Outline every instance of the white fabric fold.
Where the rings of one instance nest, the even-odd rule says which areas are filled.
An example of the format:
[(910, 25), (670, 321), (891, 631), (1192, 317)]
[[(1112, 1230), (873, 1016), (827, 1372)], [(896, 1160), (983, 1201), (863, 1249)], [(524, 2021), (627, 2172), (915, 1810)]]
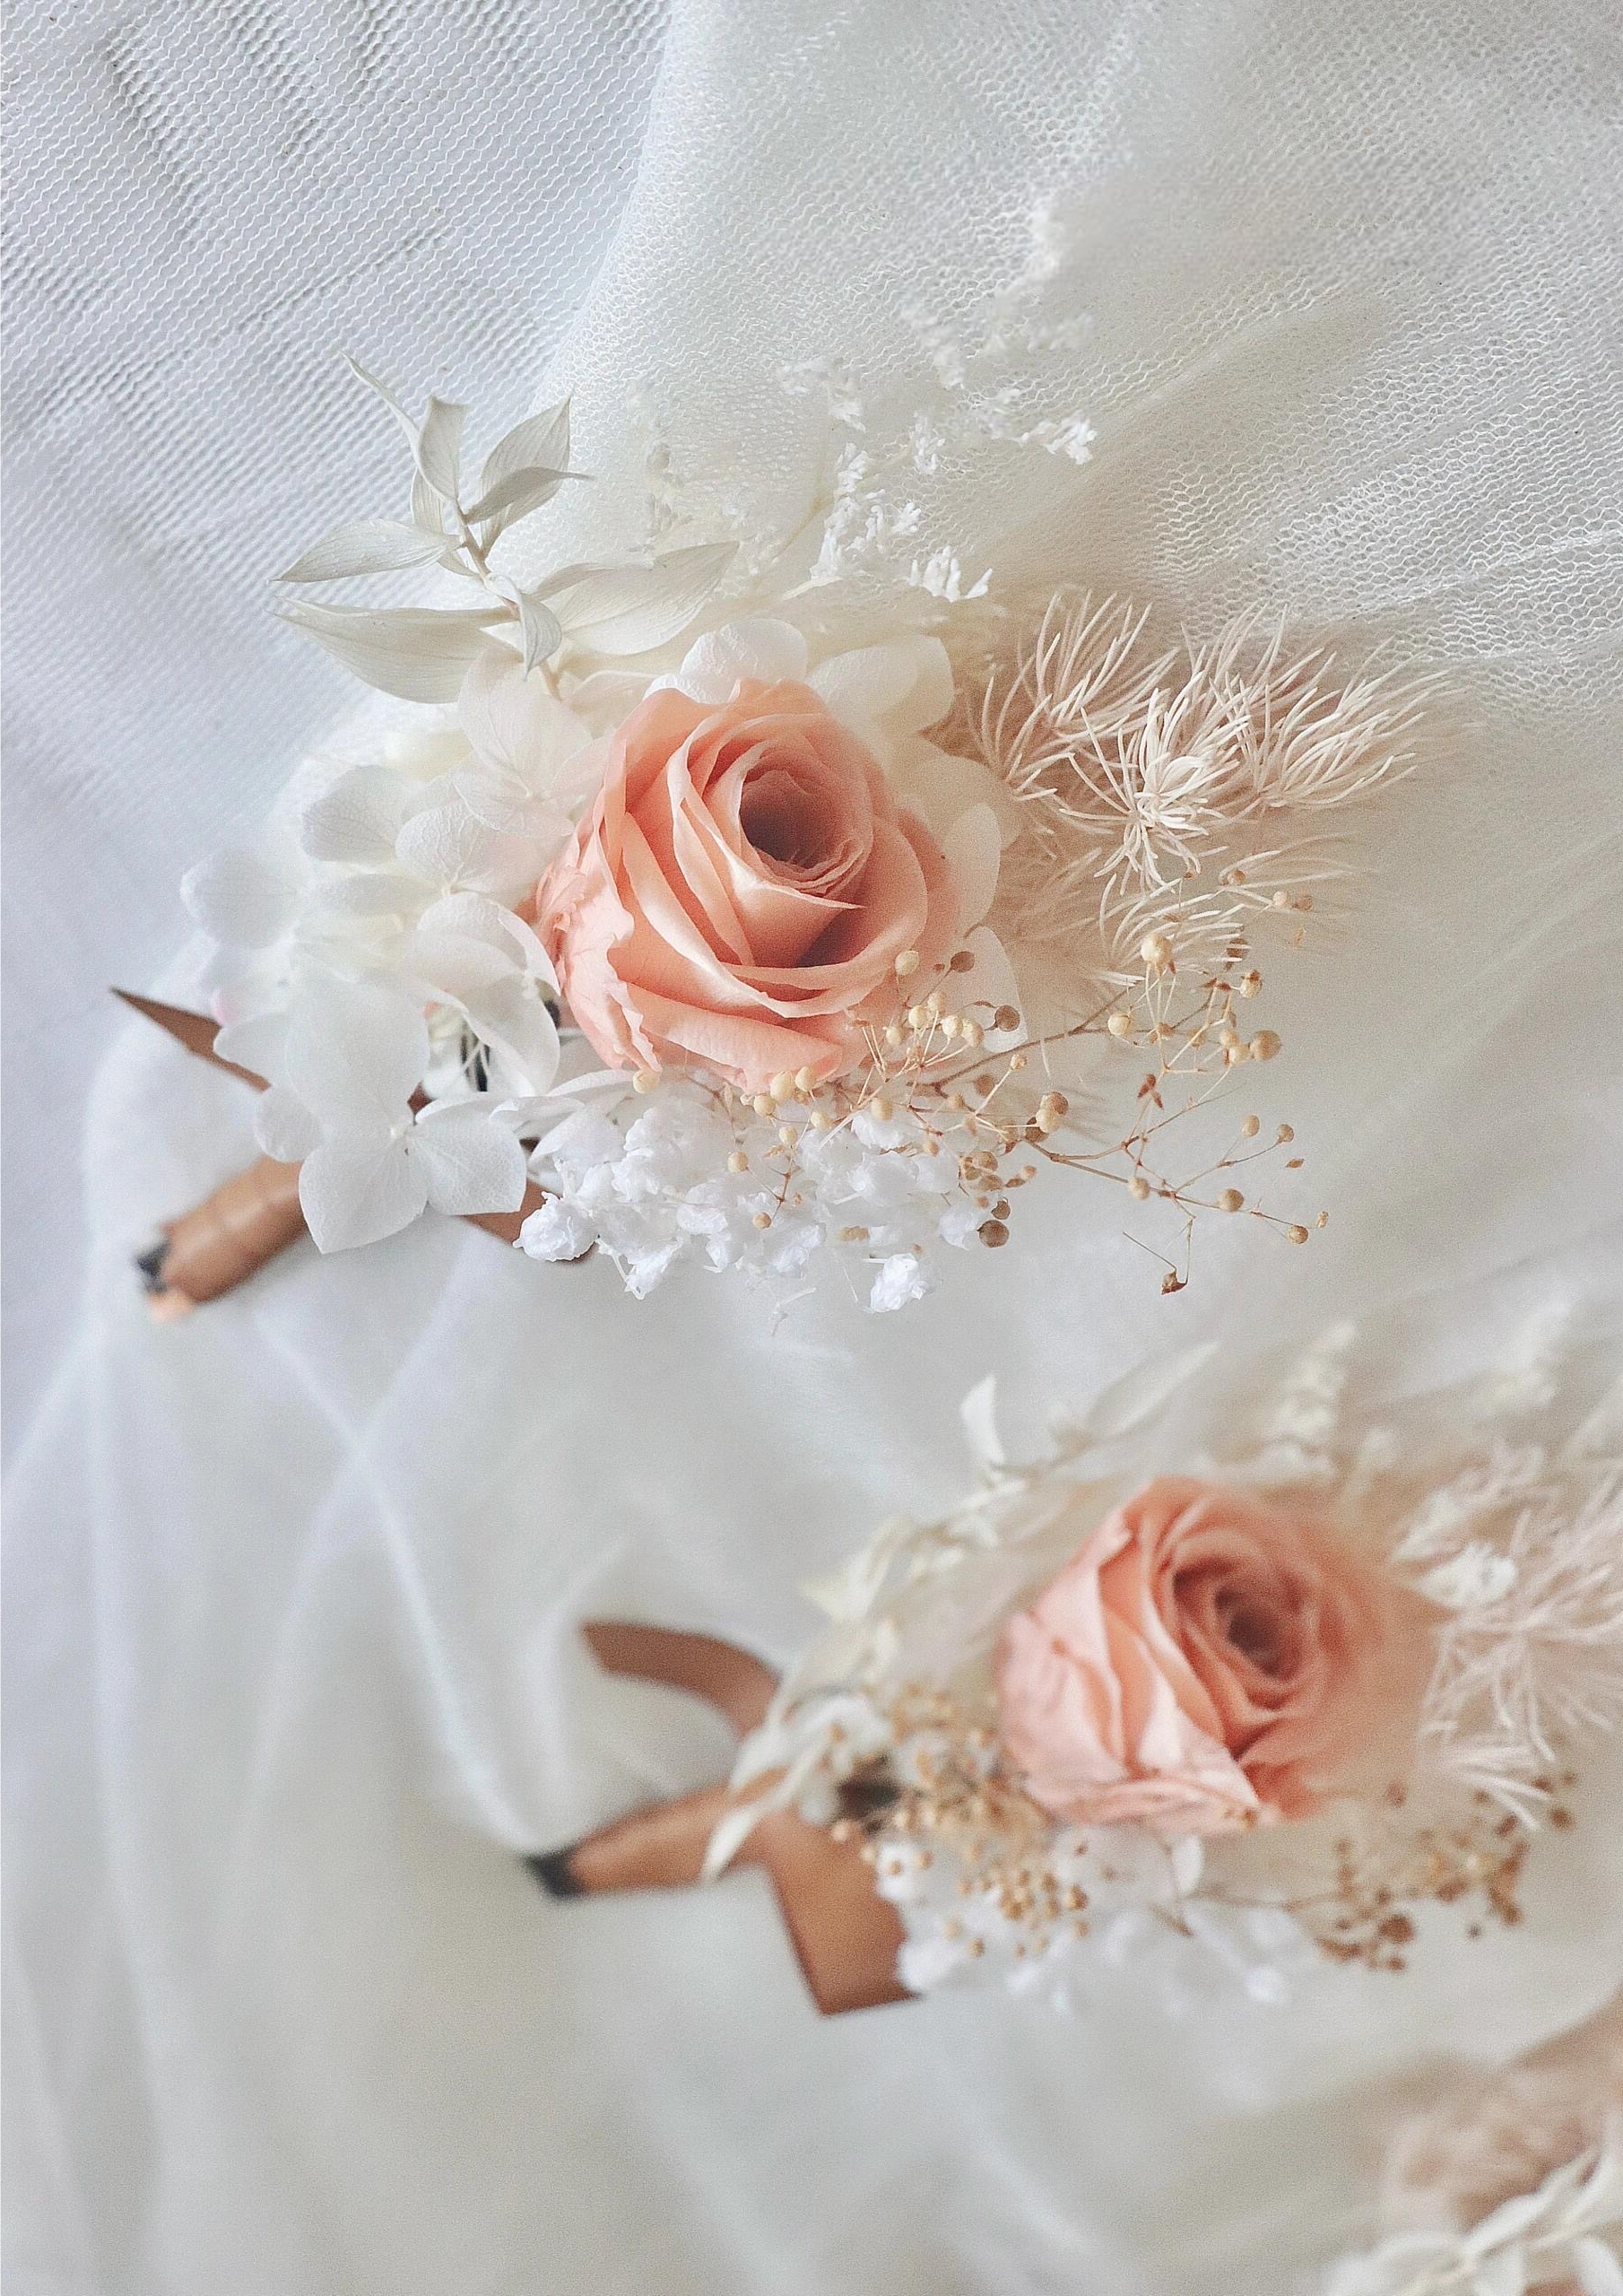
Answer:
[[(1623, 407), (1605, 339), (1617, 310), (1616, 37), (1604, 9), (1564, 0), (1532, 19), (1445, 0), (1408, 9), (895, 0), (682, 0), (623, 218), (536, 403), (574, 388), (579, 458), (600, 476), (561, 506), (587, 549), (638, 516), (626, 402), (645, 383), (682, 456), (733, 471), (742, 500), (792, 526), (809, 481), (816, 410), (778, 388), (784, 363), (844, 357), (906, 394), (924, 356), (910, 309), (963, 323), (1028, 259), (1031, 207), (1052, 193), (1081, 220), (1086, 325), (1069, 381), (1099, 434), (1090, 465), (1014, 457), (993, 486), (947, 480), (934, 509), (964, 564), (1131, 583), (1176, 603), (1197, 632), (1239, 606), (1283, 611), (1455, 672), (1475, 730), (1380, 810), (1350, 918), (1268, 980), (1286, 1052), (1257, 1086), (1260, 1113), (1295, 1123), (1331, 1227), (1298, 1252), (1234, 1222), (1197, 1236), (1192, 1287), (1167, 1300), (1109, 1200), (1059, 1178), (930, 1300), (870, 1319), (832, 1283), (792, 1308), (693, 1273), (634, 1305), (606, 1266), (541, 1267), (443, 1222), (345, 1257), (293, 1252), (245, 1292), (165, 1330), (149, 1326), (126, 1265), (152, 1227), (252, 1153), (248, 1095), (133, 1030), (100, 1074), (88, 1126), (91, 1273), (74, 1339), (17, 1445), (9, 1503), (11, 2284), (21, 2296), (504, 2296), (516, 2288), (824, 2291), (1283, 2296), (1358, 2211), (1356, 2089), (1437, 2048), (1513, 2048), (1579, 2014), (1612, 1985), (1623, 1912), (1603, 1779), (1542, 1874), (1523, 1929), (1391, 1979), (1333, 1978), (1287, 2017), (1209, 2004), (1172, 2022), (1128, 1980), (1080, 2026), (988, 1993), (817, 2023), (764, 1885), (580, 1906), (544, 1900), (516, 1860), (726, 1759), (716, 1726), (668, 1696), (595, 1678), (570, 1631), (592, 1610), (709, 1629), (782, 1656), (809, 1622), (794, 1592), (888, 1511), (938, 1506), (961, 1487), (960, 1399), (991, 1370), (1011, 1457), (1037, 1448), (1046, 1414), (1137, 1364), (1211, 1338), (1226, 1379), (1248, 1350), (1350, 1315), (1392, 1335), (1394, 1382), (1466, 1370), (1543, 1296), (1616, 1326), (1619, 605), (1613, 580)], [(135, 820), (110, 819), (98, 885), (169, 847), (183, 781), (252, 695), (234, 654), (183, 645), (165, 663), (186, 742), (124, 735)], [(239, 84), (194, 11), (149, 14), (158, 83), (188, 118)], [(410, 76), (430, 20), (407, 9), (385, 36), (387, 69)], [(292, 99), (269, 98), (244, 133), (262, 170)], [(315, 318), (281, 314), (273, 338), (314, 372)], [(308, 228), (317, 195), (290, 171), (265, 197)], [(141, 574), (142, 626), (169, 631), (177, 598)], [(282, 564), (303, 539), (266, 516), (255, 562)], [(314, 4), (278, 12), (281, 33), (337, 35)], [(93, 589), (115, 608), (134, 578), (107, 559)], [(90, 753), (71, 709), (51, 753)], [(325, 158), (364, 196), (365, 153)]]

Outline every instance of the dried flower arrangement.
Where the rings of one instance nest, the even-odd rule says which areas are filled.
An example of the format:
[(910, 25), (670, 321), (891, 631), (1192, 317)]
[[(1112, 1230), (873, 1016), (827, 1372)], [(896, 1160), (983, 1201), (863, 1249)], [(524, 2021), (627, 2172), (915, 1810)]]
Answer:
[(1200, 643), (1162, 638), (1144, 608), (1056, 583), (1037, 596), (966, 576), (955, 548), (924, 548), (931, 474), (975, 453), (1088, 461), (1092, 432), (1053, 382), (1080, 320), (1047, 309), (1065, 263), (1064, 232), (1039, 209), (1025, 267), (969, 338), (920, 324), (930, 384), (898, 420), (872, 413), (848, 371), (820, 361), (784, 379), (827, 400), (828, 448), (808, 509), (787, 534), (753, 524), (720, 482), (686, 474), (644, 408), (647, 545), (636, 559), (543, 565), (533, 522), (574, 483), (568, 402), (522, 421), (464, 477), (464, 407), (435, 397), (421, 422), (362, 370), (406, 435), (413, 462), (408, 516), (346, 522), (301, 555), (284, 578), (298, 587), (437, 567), (464, 602), (407, 606), (294, 603), (284, 616), (367, 683), (412, 706), (357, 759), (312, 761), (262, 841), (194, 870), (185, 897), (220, 948), (206, 977), (223, 1057), (267, 1084), (256, 1125), (266, 1157), (298, 1167), (301, 1215), (324, 1250), (386, 1237), (425, 1210), (506, 1217), (534, 1203), (517, 1239), (537, 1259), (608, 1255), (639, 1295), (683, 1259), (779, 1279), (831, 1255), (872, 1309), (896, 1309), (935, 1283), (942, 1248), (1003, 1245), (1024, 1192), (1051, 1166), (1109, 1180), (1151, 1223), (1167, 1290), (1182, 1288), (1193, 1221), (1237, 1213), (1298, 1244), (1327, 1215), (1295, 1200), (1293, 1127), (1245, 1113), (1227, 1145), (1188, 1120), (1281, 1048), (1252, 1017), (1271, 945), (1296, 943), (1346, 858), (1327, 830), (1422, 754), (1428, 688), (1240, 622)]
[(1003, 1461), (983, 1392), (968, 1411), (982, 1456), (980, 1487), (941, 1522), (890, 1522), (836, 1578), (808, 1589), (832, 1623), (790, 1669), (743, 1749), (707, 1864), (720, 1873), (766, 1813), (790, 1806), (860, 1849), (907, 1930), (897, 1970), (913, 1992), (985, 1971), (1063, 1999), (1084, 1996), (1128, 1954), (1157, 1952), (1170, 1997), (1225, 1974), (1261, 2001), (1280, 2000), (1315, 1962), (1403, 1970), (1428, 1909), (1450, 1908), (1468, 1935), (1521, 1920), (1520, 1881), (1541, 1828), (1570, 1827), (1580, 1752), (1623, 1717), (1623, 1389), (1583, 1413), (1490, 1380), (1343, 1426), (1339, 1407), (1353, 1335), (1343, 1327), (1295, 1364), (1257, 1414), (1143, 1484), (1123, 1474), (1119, 1398), (1063, 1431), (1053, 1457), (1026, 1471)]

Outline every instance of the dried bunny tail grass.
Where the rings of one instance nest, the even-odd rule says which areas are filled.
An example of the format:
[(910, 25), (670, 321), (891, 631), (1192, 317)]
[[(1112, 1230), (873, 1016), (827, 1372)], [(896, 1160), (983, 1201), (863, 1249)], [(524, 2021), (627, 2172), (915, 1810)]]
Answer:
[(1503, 1552), (1515, 1576), (1504, 1593), (1454, 1613), (1443, 1628), (1422, 1716), (1422, 1741), (1438, 1770), (1523, 1813), (1547, 1802), (1552, 1789), (1549, 1775), (1569, 1741), (1613, 1728), (1623, 1719), (1623, 1472), (1611, 1470), (1576, 1502), (1557, 1483), (1526, 1494)]

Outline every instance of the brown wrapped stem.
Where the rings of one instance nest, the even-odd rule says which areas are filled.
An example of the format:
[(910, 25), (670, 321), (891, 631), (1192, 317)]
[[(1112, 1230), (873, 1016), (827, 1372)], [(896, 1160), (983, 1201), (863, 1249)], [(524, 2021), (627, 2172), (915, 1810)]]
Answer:
[[(876, 1891), (873, 1874), (855, 1841), (839, 1841), (791, 1809), (765, 1814), (735, 1854), (734, 1864), (762, 1868), (771, 1881), (796, 1957), (820, 2012), (832, 2014), (910, 1998), (895, 1970), (905, 1932), (895, 1910)], [(733, 1803), (728, 1787), (719, 1785), (639, 1809), (564, 1849), (525, 1861), (551, 1895), (560, 1898), (691, 1886), (699, 1881), (711, 1832)], [(587, 1623), (585, 1637), (608, 1672), (678, 1686), (717, 1707), (742, 1735), (759, 1723), (777, 1682), (770, 1670), (751, 1654), (714, 1638), (613, 1622)]]
[(299, 1196), (299, 1166), (263, 1157), (248, 1169), (225, 1183), (190, 1213), (166, 1227), (163, 1241), (138, 1261), (157, 1315), (167, 1318), (235, 1288), (306, 1231)]
[[(264, 1159), (226, 1183), (181, 1219), (166, 1226), (162, 1241), (137, 1260), (158, 1319), (169, 1320), (243, 1283), (307, 1231), (299, 1196), (299, 1165)], [(513, 1245), (525, 1220), (545, 1201), (544, 1192), (531, 1183), (517, 1211), (467, 1216), (470, 1223)]]
[[(164, 1239), (137, 1260), (158, 1317), (168, 1319), (238, 1286), (306, 1231), (298, 1196), (299, 1166), (264, 1158), (164, 1231)], [(221, 1057), (215, 1046), (220, 1028), (208, 1016), (116, 988), (112, 994), (181, 1043), (194, 1056), (241, 1079), (258, 1091), (265, 1089), (265, 1078)], [(545, 1192), (529, 1182), (520, 1206), (514, 1212), (467, 1215), (470, 1222), (508, 1244), (515, 1244), (524, 1222), (546, 1200)]]

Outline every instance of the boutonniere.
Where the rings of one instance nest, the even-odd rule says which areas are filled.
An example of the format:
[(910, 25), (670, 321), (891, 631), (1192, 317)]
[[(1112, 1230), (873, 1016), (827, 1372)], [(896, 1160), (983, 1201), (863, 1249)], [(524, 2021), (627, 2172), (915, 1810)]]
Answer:
[[(951, 549), (921, 552), (919, 494), (956, 433), (869, 434), (859, 400), (829, 388), (831, 453), (817, 500), (793, 541), (729, 531), (712, 489), (686, 500), (667, 457), (650, 457), (650, 547), (599, 563), (547, 554), (545, 522), (578, 473), (566, 403), (521, 422), (470, 466), (463, 407), (433, 398), (421, 420), (362, 374), (404, 432), (411, 465), (407, 514), (346, 521), (289, 568), (287, 620), (399, 707), (360, 760), (310, 765), (264, 839), (193, 871), (185, 898), (217, 945), (206, 976), (220, 1056), (264, 1083), (256, 1127), (265, 1157), (297, 1172), (258, 1243), (287, 1241), (291, 1205), (323, 1251), (371, 1244), (429, 1212), (508, 1219), (534, 1260), (607, 1257), (638, 1296), (684, 1261), (773, 1280), (832, 1259), (871, 1309), (896, 1309), (932, 1289), (950, 1256), (1016, 1240), (1028, 1190), (1081, 1178), (1108, 1187), (1176, 1291), (1198, 1220), (1238, 1218), (1298, 1245), (1327, 1214), (1300, 1194), (1293, 1126), (1253, 1103), (1282, 1039), (1266, 1020), (1269, 974), (1306, 935), (1341, 869), (1330, 828), (1416, 761), (1426, 692), (1301, 635), (1242, 620), (1192, 639), (1150, 606), (1057, 580), (1046, 590), (966, 577)], [(1087, 430), (1055, 417), (985, 438), (967, 416), (956, 448), (1087, 460)], [(448, 597), (419, 606), (332, 600), (334, 585), (437, 569)]]

